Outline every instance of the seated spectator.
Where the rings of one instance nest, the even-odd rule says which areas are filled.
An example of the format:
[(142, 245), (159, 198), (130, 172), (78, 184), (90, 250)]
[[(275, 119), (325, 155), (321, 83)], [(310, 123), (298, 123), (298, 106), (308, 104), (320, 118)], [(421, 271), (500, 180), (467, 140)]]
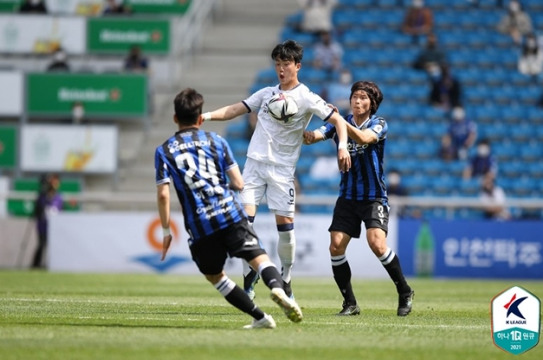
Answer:
[(438, 74), (434, 75), (437, 77), (432, 79), (432, 85), (429, 100), (431, 105), (439, 107), (445, 110), (449, 110), (460, 105), (461, 95), (461, 86), (459, 82), (452, 74), (448, 65), (442, 65)]
[(442, 137), (440, 150), (439, 153), (439, 157), (446, 162), (456, 160), (458, 159), (458, 154), (456, 148), (453, 146), (451, 137), (446, 135)]
[(461, 107), (455, 107), (451, 113), (451, 119), (448, 131), (443, 137), (450, 137), (450, 142), (456, 154), (456, 158), (463, 160), (467, 158), (468, 151), (473, 145), (477, 137), (477, 128), (476, 124), (465, 116), (465, 110)]
[(483, 210), (486, 218), (497, 220), (506, 220), (510, 218), (510, 214), (506, 206), (506, 196), (504, 190), (495, 183), (495, 174), (489, 172), (483, 175), (481, 184), (480, 199), (483, 206)]
[(326, 31), (320, 32), (320, 41), (314, 45), (314, 67), (317, 68), (326, 70), (329, 74), (340, 69), (342, 64), (343, 50), (342, 45), (338, 42), (332, 39), (331, 33)]
[(522, 50), (518, 63), (518, 71), (525, 75), (536, 76), (542, 72), (543, 68), (543, 52), (539, 45), (537, 37), (534, 33), (531, 33), (526, 36), (524, 43), (523, 41)]
[(81, 124), (85, 123), (85, 117), (84, 119), (85, 113), (85, 108), (83, 103), (79, 101), (77, 101), (72, 104), (72, 123), (75, 124)]
[(124, 69), (133, 72), (147, 72), (148, 68), (148, 60), (142, 56), (141, 50), (139, 46), (132, 46), (126, 59), (125, 58)]
[(351, 71), (347, 68), (343, 68), (340, 72), (338, 81), (331, 82), (328, 86), (325, 87), (322, 96), (327, 102), (333, 105), (338, 109), (339, 113), (345, 116), (350, 113), (350, 97), (352, 81), (352, 76)]
[(48, 12), (46, 7), (45, 0), (24, 0), (24, 2), (20, 5), (19, 10), (20, 13), (35, 14), (45, 14)]
[(497, 162), (494, 156), (492, 155), (491, 150), (490, 142), (486, 139), (482, 139), (478, 144), (476, 153), (470, 160), (468, 166), (464, 169), (463, 176), (464, 179), (469, 179), (475, 177), (479, 177), (484, 175), (488, 173), (497, 174)]
[(520, 44), (523, 36), (533, 32), (533, 28), (531, 19), (527, 13), (522, 10), (520, 2), (517, 0), (510, 0), (509, 5), (508, 13), (503, 16), (498, 24), (497, 28), (499, 32), (509, 35), (516, 44)]
[(406, 188), (402, 185), (401, 180), (401, 176), (398, 170), (394, 169), (390, 169), (388, 173), (387, 178), (387, 194), (392, 204), (390, 208), (390, 215), (394, 214), (400, 217), (405, 217), (405, 206), (399, 205), (394, 206), (394, 198), (397, 196), (408, 196), (408, 192)]
[(131, 14), (131, 11), (132, 12), (130, 7), (123, 4), (123, 0), (106, 0), (106, 4), (104, 5), (103, 14), (104, 15), (116, 15)]
[(437, 36), (433, 33), (428, 35), (427, 40), (426, 46), (418, 55), (413, 64), (413, 68), (419, 70), (425, 70), (428, 74), (432, 74), (439, 70), (441, 66), (446, 64), (446, 56), (443, 50), (439, 48), (438, 43)]
[(299, 30), (306, 33), (311, 33), (317, 35), (323, 31), (330, 32), (333, 30), (332, 17), (333, 8), (334, 8), (338, 0), (298, 0), (303, 11), (303, 15)]
[(52, 72), (68, 72), (70, 71), (70, 67), (67, 60), (67, 56), (63, 49), (59, 49), (54, 52), (52, 62), (48, 65), (47, 70), (47, 71)]
[(419, 43), (419, 36), (424, 36), (430, 34), (433, 30), (433, 14), (430, 8), (424, 6), (424, 0), (412, 0), (412, 5), (408, 9), (405, 15), (402, 25), (402, 31), (406, 34), (413, 36), (413, 43)]

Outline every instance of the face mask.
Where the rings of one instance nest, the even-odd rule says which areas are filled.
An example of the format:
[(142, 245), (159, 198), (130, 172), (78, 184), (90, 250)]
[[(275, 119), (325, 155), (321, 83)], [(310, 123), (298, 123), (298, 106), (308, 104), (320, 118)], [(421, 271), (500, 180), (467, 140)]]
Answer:
[(434, 65), (430, 67), (428, 71), (429, 71), (430, 76), (435, 79), (438, 79), (441, 75), (441, 70), (439, 67), (439, 66)]
[(484, 156), (488, 156), (490, 152), (490, 148), (489, 147), (485, 145), (482, 145), (478, 147), (477, 150), (478, 155), (484, 157)]
[(533, 49), (537, 47), (537, 43), (535, 39), (531, 38), (529, 39), (528, 39), (526, 44), (528, 48)]
[(511, 12), (516, 13), (520, 10), (520, 7), (518, 3), (514, 2), (512, 2), (511, 4), (510, 2), (509, 8)]
[(460, 121), (464, 119), (465, 114), (463, 109), (461, 108), (454, 108), (452, 112), (452, 118), (456, 121)]
[(73, 108), (72, 114), (73, 118), (77, 119), (81, 119), (82, 118), (84, 114), (84, 110), (82, 106), (77, 106)]
[(391, 173), (390, 175), (389, 173), (388, 179), (389, 185), (394, 185), (394, 186), (399, 184), (401, 179), (400, 175), (396, 173)]
[(422, 8), (424, 4), (422, 0), (414, 0), (412, 3), (413, 7), (418, 8)]
[(352, 78), (350, 74), (349, 73), (345, 73), (340, 75), (340, 82), (343, 84), (350, 84), (352, 80)]

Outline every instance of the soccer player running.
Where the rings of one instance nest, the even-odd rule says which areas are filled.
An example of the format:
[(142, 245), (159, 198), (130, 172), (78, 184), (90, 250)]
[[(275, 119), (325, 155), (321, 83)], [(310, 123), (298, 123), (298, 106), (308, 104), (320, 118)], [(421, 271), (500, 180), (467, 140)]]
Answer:
[[(341, 174), (340, 191), (334, 210), (332, 223), (329, 228), (330, 236), (330, 251), (333, 274), (338, 287), (344, 298), (343, 308), (337, 315), (357, 315), (361, 313), (351, 286), (351, 270), (345, 254), (351, 238), (359, 238), (361, 234), (361, 223), (365, 224), (367, 241), (371, 249), (380, 261), (395, 284), (399, 295), (398, 316), (406, 316), (411, 312), (414, 292), (405, 280), (398, 256), (387, 246), (386, 237), (388, 230), (389, 210), (383, 167), (383, 159), (388, 125), (384, 119), (375, 115), (383, 99), (382, 92), (375, 83), (366, 81), (358, 81), (351, 86), (350, 105), (352, 115), (347, 116), (349, 140), (348, 148), (353, 166), (349, 172)], [(332, 124), (327, 124), (316, 130), (304, 132), (304, 144), (311, 144), (323, 140), (333, 139), (337, 142), (337, 132)]]
[(228, 255), (245, 259), (253, 268), (258, 270), (264, 282), (271, 290), (270, 298), (280, 306), (291, 321), (300, 323), (303, 315), (298, 305), (284, 293), (281, 275), (264, 250), (260, 247), (257, 236), (248, 224), (247, 216), (233, 191), (243, 189), (244, 183), (238, 166), (226, 141), (214, 133), (199, 130), (203, 120), (201, 113), (204, 101), (202, 96), (193, 89), (187, 88), (179, 93), (174, 100), (175, 114), (173, 118), (178, 127), (178, 131), (155, 150), (155, 161), (158, 210), (164, 234), (162, 260), (164, 260), (172, 240), (170, 232), (170, 180), (171, 178), (183, 211), (185, 227), (190, 236), (188, 242), (192, 256), (200, 271), (233, 306), (253, 317), (253, 322), (244, 328), (275, 328), (276, 324), (273, 318), (257, 307), (245, 292), (226, 276), (223, 268)]
[[(241, 201), (249, 217), (249, 222), (253, 224), (257, 207), (266, 192), (269, 209), (275, 214), (277, 229), (279, 235), (278, 252), (282, 268), (282, 277), (287, 295), (293, 298), (291, 286), (291, 271), (295, 258), (294, 212), (295, 208), (295, 168), (300, 155), (304, 131), (314, 115), (334, 125), (339, 138), (338, 155), (339, 171), (348, 172), (351, 159), (346, 149), (347, 139), (346, 121), (336, 112), (328, 106), (322, 98), (309, 90), (305, 85), (299, 82), (298, 77), (303, 55), (303, 46), (292, 40), (288, 40), (274, 47), (271, 56), (275, 63), (275, 70), (279, 81), (278, 85), (262, 88), (241, 102), (204, 114), (204, 120), (228, 120), (253, 111), (258, 111), (258, 120), (248, 148), (247, 160), (242, 173), (246, 185), (240, 194)], [(268, 114), (267, 105), (271, 97), (278, 93), (284, 93), (292, 97), (296, 102), (299, 110), (296, 115), (284, 122), (276, 120)], [(244, 265), (244, 290), (254, 298), (253, 286), (258, 279), (257, 274), (248, 267)]]

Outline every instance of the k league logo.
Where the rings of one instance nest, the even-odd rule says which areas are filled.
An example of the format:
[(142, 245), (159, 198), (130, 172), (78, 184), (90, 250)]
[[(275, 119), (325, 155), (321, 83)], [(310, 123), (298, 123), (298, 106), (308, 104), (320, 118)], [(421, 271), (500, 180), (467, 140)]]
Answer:
[(537, 345), (539, 341), (541, 317), (541, 304), (539, 299), (535, 295), (517, 285), (497, 295), (491, 302), (491, 310), (492, 332), (494, 344), (499, 348), (507, 352), (517, 355), (525, 352), (531, 349)]

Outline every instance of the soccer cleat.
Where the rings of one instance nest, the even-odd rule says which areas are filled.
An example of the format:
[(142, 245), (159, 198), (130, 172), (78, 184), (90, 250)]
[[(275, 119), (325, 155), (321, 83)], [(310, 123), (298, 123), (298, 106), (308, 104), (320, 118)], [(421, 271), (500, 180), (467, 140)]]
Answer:
[(297, 303), (293, 300), (288, 297), (283, 289), (279, 288), (272, 288), (270, 296), (273, 301), (280, 306), (289, 320), (296, 323), (302, 321), (303, 315), (301, 310)]
[(356, 304), (348, 304), (348, 303), (344, 301), (342, 305), (342, 310), (338, 313), (335, 315), (342, 316), (349, 316), (360, 315), (360, 307)]
[(284, 282), (284, 284), (283, 288), (286, 294), (289, 298), (293, 300), (295, 299), (291, 288), (291, 282)]
[(247, 294), (252, 301), (256, 296), (254, 289), (257, 283), (260, 278), (260, 276), (257, 271), (256, 271), (252, 269), (250, 271), (246, 276), (244, 274), (244, 290)]
[(415, 292), (412, 290), (408, 293), (399, 294), (399, 302), (397, 311), (397, 315), (400, 316), (405, 316), (409, 314), (411, 311)]
[(271, 316), (272, 315), (265, 314), (263, 318), (259, 320), (253, 319), (252, 323), (243, 327), (245, 329), (273, 329), (277, 326), (274, 320)]

